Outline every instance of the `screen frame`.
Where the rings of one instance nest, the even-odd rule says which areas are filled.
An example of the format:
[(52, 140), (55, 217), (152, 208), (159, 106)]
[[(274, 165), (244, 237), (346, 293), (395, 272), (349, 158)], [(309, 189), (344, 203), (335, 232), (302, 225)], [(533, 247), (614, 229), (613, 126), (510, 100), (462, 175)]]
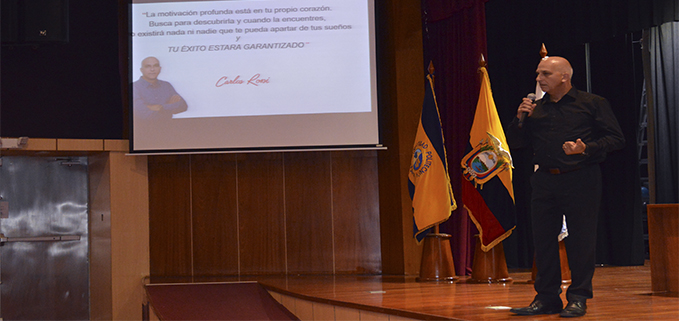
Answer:
[[(365, 0), (368, 6), (369, 62), (370, 67), (369, 74), (370, 78), (371, 106), (370, 114), (374, 117), (376, 139), (375, 143), (359, 144), (295, 144), (252, 146), (229, 146), (173, 148), (135, 148), (134, 111), (132, 107), (134, 98), (133, 79), (134, 69), (138, 67), (131, 62), (134, 50), (131, 36), (132, 30), (132, 5), (139, 3), (183, 2), (187, 0), (171, 0), (167, 1), (157, 0), (129, 0), (128, 5), (128, 25), (129, 57), (130, 61), (128, 75), (130, 112), (129, 113), (129, 150), (131, 155), (159, 155), (192, 154), (231, 153), (287, 152), (322, 151), (355, 150), (382, 150), (387, 148), (382, 145), (382, 138), (380, 120), (380, 113), (377, 78), (376, 19), (375, 0)], [(211, 0), (191, 0), (198, 2)]]

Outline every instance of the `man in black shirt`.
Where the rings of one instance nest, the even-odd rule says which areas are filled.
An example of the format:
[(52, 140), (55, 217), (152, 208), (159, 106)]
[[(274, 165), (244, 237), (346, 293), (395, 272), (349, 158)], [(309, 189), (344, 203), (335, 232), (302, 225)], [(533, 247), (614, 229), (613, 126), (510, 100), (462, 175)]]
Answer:
[[(594, 273), (597, 223), (601, 194), (601, 174), (599, 165), (605, 158), (607, 153), (623, 147), (625, 142), (620, 128), (607, 100), (597, 95), (577, 90), (570, 84), (573, 71), (569, 62), (561, 57), (546, 57), (538, 64), (536, 80), (545, 94), (543, 98), (534, 102), (525, 97), (517, 110), (517, 117), (508, 128), (509, 145), (513, 148), (533, 146), (534, 162), (539, 168), (531, 177), (532, 195), (531, 210), (537, 274), (534, 286), (537, 293), (532, 303), (527, 307), (511, 309), (511, 312), (521, 315), (555, 314), (560, 313), (562, 317), (578, 317), (586, 314), (586, 300), (593, 297), (592, 278)], [(562, 215), (566, 216), (569, 236), (564, 240), (572, 279), (566, 295), (568, 303), (564, 310), (560, 296), (561, 276), (558, 239), (563, 223)], [(522, 127), (518, 124), (523, 112), (527, 115)]]

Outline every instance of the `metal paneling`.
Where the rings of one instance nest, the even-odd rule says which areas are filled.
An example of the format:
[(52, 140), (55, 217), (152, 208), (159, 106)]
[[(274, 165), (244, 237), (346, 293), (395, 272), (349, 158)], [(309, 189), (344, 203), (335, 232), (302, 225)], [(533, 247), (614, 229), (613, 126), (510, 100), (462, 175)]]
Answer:
[(0, 219), (0, 231), (6, 240), (0, 248), (0, 290), (0, 316), (5, 320), (89, 320), (88, 203), (87, 159), (83, 157), (60, 158), (48, 157), (2, 157), (0, 169), (0, 196), (9, 206), (8, 217)]

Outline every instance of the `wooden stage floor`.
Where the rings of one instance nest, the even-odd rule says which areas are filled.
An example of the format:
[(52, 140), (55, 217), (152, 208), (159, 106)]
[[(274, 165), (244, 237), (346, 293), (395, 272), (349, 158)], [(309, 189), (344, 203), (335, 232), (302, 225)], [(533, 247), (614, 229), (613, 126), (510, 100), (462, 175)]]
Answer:
[[(532, 317), (516, 316), (508, 311), (509, 307), (520, 307), (528, 305), (533, 298), (534, 294), (530, 271), (524, 272), (510, 272), (511, 282), (506, 283), (478, 284), (469, 282), (468, 277), (461, 277), (456, 283), (417, 282), (414, 277), (362, 276), (264, 276), (239, 279), (244, 280), (257, 280), (270, 290), (309, 301), (396, 315), (408, 318), (438, 320), (547, 320), (562, 319), (557, 315), (551, 315)], [(644, 266), (620, 267), (597, 267), (593, 281), (595, 298), (588, 300), (588, 314), (578, 320), (679, 320), (679, 298), (675, 295), (651, 292), (650, 268), (648, 263)], [(565, 284), (563, 297), (565, 303)]]

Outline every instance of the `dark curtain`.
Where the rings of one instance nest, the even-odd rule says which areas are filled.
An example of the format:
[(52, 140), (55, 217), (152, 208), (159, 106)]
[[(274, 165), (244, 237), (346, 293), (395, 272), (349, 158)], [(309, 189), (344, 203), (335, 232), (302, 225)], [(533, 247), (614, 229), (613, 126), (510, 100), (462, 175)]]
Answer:
[(677, 167), (679, 163), (679, 111), (679, 23), (671, 22), (650, 29), (650, 59), (651, 79), (653, 91), (655, 133), (655, 187), (656, 193), (655, 203), (679, 203), (679, 171)]
[(628, 31), (637, 31), (660, 25), (666, 22), (675, 21), (679, 21), (679, 1), (675, 0), (627, 0)]
[(129, 4), (130, 0), (118, 0), (118, 42), (119, 52), (118, 50), (119, 63), (118, 68), (120, 76), (120, 85), (121, 91), (123, 124), (122, 128), (123, 132), (122, 137), (124, 139), (131, 139), (130, 134), (131, 118), (129, 110), (130, 100), (130, 89), (131, 83), (129, 78), (130, 70), (130, 46), (131, 41), (129, 37)]
[[(643, 84), (643, 73), (640, 41), (641, 33), (632, 33), (590, 42), (591, 85), (592, 92), (607, 98), (611, 104), (626, 141), (625, 148), (610, 153), (601, 165), (603, 186), (601, 208), (599, 215), (597, 235), (597, 263), (615, 265), (640, 265), (644, 263), (645, 255), (644, 246), (640, 170), (638, 156), (637, 134), (640, 123), (639, 117)], [(584, 73), (584, 68), (575, 72)]]
[[(617, 265), (636, 265), (644, 263), (644, 250), (641, 189), (636, 141), (643, 76), (641, 65), (640, 32), (630, 32), (633, 17), (637, 17), (636, 23), (652, 23), (654, 15), (627, 9), (645, 4), (635, 0), (619, 1), (574, 1), (538, 0), (512, 1), (490, 0), (486, 5), (488, 52), (495, 102), (504, 125), (511, 121), (522, 98), (535, 89), (535, 69), (540, 59), (539, 52), (542, 42), (546, 45), (549, 55), (566, 57), (574, 67), (573, 85), (580, 90), (587, 90), (586, 72), (589, 60), (592, 92), (605, 97), (610, 101), (627, 142), (624, 149), (611, 153), (602, 165), (604, 189), (599, 220), (597, 247), (597, 263)], [(528, 149), (511, 149), (515, 164), (514, 185), (517, 214), (517, 226), (512, 235), (503, 242), (509, 268), (531, 268), (533, 259), (532, 237), (530, 219), (530, 188), (529, 179), (532, 172), (532, 151)], [(511, 12), (524, 12), (527, 19), (517, 19)], [(647, 1), (644, 8), (649, 9), (659, 1)]]
[[(462, 205), (461, 196), (461, 171), (460, 163), (465, 151), (479, 94), (480, 80), (477, 71), (481, 55), (486, 56), (486, 26), (484, 5), (487, 0), (460, 0), (456, 1), (434, 0), (422, 0), (423, 23), (424, 69), (432, 62), (435, 69), (435, 83), (436, 97), (440, 112), (444, 135), (451, 182), (458, 207), (449, 220), (440, 226), (442, 232), (452, 235), (451, 243), (457, 275), (471, 274), (472, 259), (475, 242), (474, 236), (477, 232)], [(492, 81), (493, 72), (492, 65), (489, 69)]]
[[(68, 0), (63, 2), (66, 15), (59, 15), (59, 10), (51, 11), (48, 19), (65, 19), (68, 26), (68, 41), (2, 44), (1, 51), (0, 95), (2, 136), (13, 137), (27, 136), (33, 138), (118, 139), (123, 138), (120, 89), (121, 81), (118, 67), (120, 59), (118, 37), (120, 23), (118, 2), (113, 1)], [(25, 19), (40, 19), (32, 12), (26, 12)], [(18, 1), (24, 3), (37, 3), (34, 1)]]

